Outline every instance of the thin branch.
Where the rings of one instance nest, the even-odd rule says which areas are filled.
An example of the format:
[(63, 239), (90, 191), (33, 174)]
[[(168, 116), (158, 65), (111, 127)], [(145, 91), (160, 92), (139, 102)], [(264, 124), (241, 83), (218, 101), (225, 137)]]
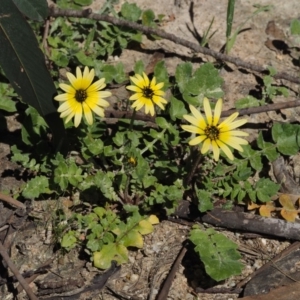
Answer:
[(238, 113), (239, 111), (239, 116), (246, 115), (256, 114), (265, 112), (278, 110), (291, 108), (300, 106), (300, 100), (291, 101), (287, 101), (289, 100), (289, 98), (285, 98), (285, 102), (275, 103), (258, 107), (254, 107), (243, 109), (238, 110), (232, 109), (225, 111), (223, 111), (221, 115), (222, 117), (226, 117), (237, 111)]
[(177, 271), (178, 271), (179, 266), (187, 250), (186, 245), (183, 245), (174, 263), (173, 264), (171, 269), (167, 277), (164, 282), (160, 291), (156, 299), (157, 300), (162, 300), (167, 299), (168, 294), (174, 279)]
[(6, 202), (14, 206), (19, 208), (26, 209), (26, 206), (22, 203), (7, 195), (0, 193), (0, 198), (1, 200)]
[(34, 294), (26, 281), (14, 264), (10, 258), (6, 250), (0, 241), (0, 254), (12, 272), (15, 276), (26, 292), (31, 300), (38, 300), (38, 299)]
[[(191, 42), (182, 38), (178, 37), (173, 34), (168, 33), (160, 29), (147, 27), (136, 23), (120, 19), (103, 14), (99, 14), (93, 13), (91, 9), (81, 10), (61, 9), (51, 6), (49, 9), (49, 16), (56, 17), (62, 16), (65, 17), (75, 17), (92, 19), (98, 21), (104, 21), (112, 24), (117, 26), (130, 28), (138, 31), (142, 32), (147, 35), (151, 35), (151, 34), (159, 36), (163, 38), (191, 49), (197, 53), (201, 53), (213, 57), (217, 60), (224, 61), (234, 64), (234, 65), (260, 73), (269, 72), (267, 68), (244, 61), (237, 57), (229, 56), (201, 46), (199, 44)], [(300, 78), (292, 76), (285, 72), (280, 72), (273, 76), (277, 79), (284, 79), (296, 83), (300, 84)]]

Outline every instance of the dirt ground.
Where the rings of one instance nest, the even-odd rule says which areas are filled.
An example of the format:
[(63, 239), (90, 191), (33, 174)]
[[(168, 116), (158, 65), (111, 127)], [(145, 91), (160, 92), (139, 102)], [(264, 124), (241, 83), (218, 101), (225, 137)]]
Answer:
[[(230, 54), (249, 62), (263, 66), (272, 65), (279, 71), (284, 71), (297, 76), (300, 67), (294, 61), (298, 59), (296, 52), (290, 51), (275, 47), (273, 41), (279, 40), (290, 46), (299, 46), (299, 42), (289, 35), (289, 27), (291, 20), (299, 17), (300, 4), (298, 0), (281, 1), (273, 0), (236, 0), (233, 30), (255, 11), (254, 4), (271, 5), (269, 12), (262, 12), (249, 20), (243, 27)], [(155, 226), (155, 232), (145, 237), (145, 246), (143, 250), (131, 251), (129, 263), (125, 265), (109, 279), (107, 286), (95, 295), (79, 299), (145, 299), (154, 300), (164, 280), (176, 258), (189, 231), (189, 224), (183, 225), (168, 221), (164, 221)], [(64, 257), (53, 257), (53, 248), (51, 244), (52, 227), (48, 217), (51, 210), (65, 204), (54, 200), (33, 202), (33, 212), (40, 217), (34, 224), (26, 221), (21, 231), (16, 231), (10, 255), (21, 272), (35, 269), (49, 259), (53, 259), (51, 272), (38, 277), (39, 282), (58, 282), (77, 278), (77, 288), (80, 289), (82, 280), (87, 283), (100, 271), (92, 267), (83, 254), (78, 257), (78, 253), (72, 251)], [(211, 287), (228, 288), (233, 287), (289, 245), (288, 241), (257, 237), (250, 239), (240, 232), (221, 231), (239, 244), (245, 266), (243, 273), (218, 284), (205, 275), (201, 262), (189, 248), (180, 265), (166, 300), (192, 299), (211, 300), (236, 299), (239, 294), (217, 293), (198, 293), (199, 288), (206, 289)], [(129, 0), (130, 3), (135, 2), (141, 9), (152, 9), (156, 15), (165, 14), (162, 30), (194, 42), (193, 29), (202, 37), (214, 18), (211, 31), (216, 32), (209, 42), (209, 48), (219, 52), (225, 43), (227, 1), (211, 0), (197, 0), (193, 2), (186, 0), (163, 1), (159, 0)], [(186, 61), (197, 61), (196, 57), (201, 57), (203, 61), (215, 61), (211, 57), (194, 53), (189, 49), (166, 40), (151, 41), (144, 38), (142, 48), (146, 51), (124, 50), (120, 57), (109, 57), (110, 62), (122, 62), (127, 72), (131, 71), (135, 62), (141, 59), (147, 64), (156, 50), (163, 50), (166, 54), (164, 59), (170, 75), (174, 74), (177, 64)], [(228, 64), (228, 68), (222, 69), (221, 74), (224, 80), (224, 109), (232, 108), (235, 101), (249, 95), (257, 95), (261, 93), (260, 75)], [(9, 160), (11, 146), (19, 142), (18, 137), (20, 127), (15, 116), (8, 116), (7, 121), (9, 133), (0, 136), (0, 190), (14, 190), (23, 183), (22, 168)], [(247, 116), (249, 123), (258, 125), (274, 121), (292, 122), (299, 121), (299, 107), (275, 112), (264, 113)], [(294, 96), (299, 90), (298, 85), (279, 79), (277, 83), (290, 88), (290, 97)], [(1, 299), (14, 299), (3, 284), (0, 288)], [(59, 295), (40, 296), (40, 299), (78, 299), (74, 296), (64, 297)], [(98, 0), (93, 3), (92, 7), (95, 12), (102, 7), (104, 1)], [(250, 134), (250, 141), (257, 137), (258, 129), (247, 129)], [(35, 292), (38, 285), (32, 282), (31, 287)], [(27, 299), (24, 292), (17, 299)], [(121, 1), (116, 7), (117, 11), (125, 1)], [(273, 102), (282, 101), (279, 96)]]

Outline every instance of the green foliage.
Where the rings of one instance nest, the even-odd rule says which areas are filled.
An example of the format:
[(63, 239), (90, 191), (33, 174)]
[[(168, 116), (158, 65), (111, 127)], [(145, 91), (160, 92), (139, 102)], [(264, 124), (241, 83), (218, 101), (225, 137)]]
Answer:
[(238, 246), (226, 237), (223, 235), (210, 228), (205, 231), (200, 229), (196, 224), (190, 232), (190, 236), (189, 238), (195, 246), (195, 250), (199, 255), (204, 264), (207, 274), (216, 281), (220, 281), (225, 279), (231, 276), (240, 274), (243, 268), (242, 263), (238, 260), (242, 257), (237, 250)]
[(40, 194), (44, 194), (51, 193), (51, 192), (49, 188), (49, 179), (45, 176), (38, 176), (28, 181), (23, 189), (22, 194), (25, 198), (32, 199), (37, 198)]
[[(91, 254), (94, 264), (97, 268), (106, 269), (110, 267), (112, 260), (116, 260), (118, 264), (126, 263), (128, 260), (128, 247), (132, 247), (143, 248), (143, 236), (154, 231), (153, 225), (158, 223), (158, 219), (154, 216), (144, 217), (139, 214), (137, 207), (128, 207), (127, 217), (125, 221), (121, 220), (120, 216), (110, 209), (102, 207), (95, 207), (91, 213), (85, 214), (74, 214), (71, 221), (69, 222), (76, 221), (78, 230), (70, 230), (65, 233), (61, 239), (61, 246), (67, 250), (74, 248), (78, 243), (85, 247), (87, 252)], [(85, 237), (82, 243), (82, 235), (86, 236)]]
[[(5, 0), (0, 7), (0, 14), (12, 14), (13, 18), (0, 18), (0, 63), (4, 72), (1, 76), (0, 95), (0, 130), (4, 129), (5, 120), (4, 115), (17, 111), (22, 121), (20, 137), (24, 145), (11, 147), (12, 154), (11, 159), (27, 170), (30, 177), (19, 193), (21, 199), (38, 199), (43, 197), (67, 195), (71, 198), (76, 194), (82, 203), (90, 209), (75, 213), (70, 219), (57, 215), (56, 233), (62, 248), (68, 251), (75, 247), (82, 247), (91, 257), (96, 267), (106, 269), (114, 259), (120, 264), (127, 262), (129, 247), (143, 248), (143, 235), (152, 232), (157, 219), (150, 213), (162, 210), (168, 214), (173, 213), (181, 199), (187, 195), (195, 195), (200, 213), (213, 209), (215, 200), (221, 197), (225, 200), (225, 207), (248, 200), (266, 203), (277, 193), (279, 186), (266, 177), (269, 166), (279, 155), (295, 155), (299, 150), (299, 124), (274, 124), (273, 128), (259, 133), (257, 140), (250, 145), (243, 146), (244, 151), (237, 154), (233, 161), (227, 160), (222, 152), (219, 162), (214, 162), (209, 154), (204, 156), (189, 183), (185, 182), (195, 161), (193, 155), (199, 153), (199, 149), (194, 149), (186, 142), (190, 135), (182, 131), (183, 115), (189, 114), (189, 103), (202, 110), (204, 97), (217, 99), (223, 96), (223, 80), (213, 63), (205, 63), (194, 70), (192, 63), (182, 63), (177, 65), (174, 77), (170, 77), (164, 61), (157, 62), (150, 77), (155, 76), (156, 82), (165, 84), (162, 89), (168, 102), (164, 110), (158, 109), (154, 118), (146, 120), (131, 109), (127, 98), (114, 100), (120, 108), (132, 113), (132, 119), (120, 118), (115, 122), (97, 117), (93, 125), (82, 124), (74, 129), (71, 122), (64, 126), (52, 102), (58, 82), (65, 82), (64, 72), (74, 70), (77, 65), (94, 67), (97, 78), (105, 78), (108, 90), (115, 84), (127, 84), (129, 78), (122, 63), (104, 63), (109, 56), (116, 55), (135, 42), (141, 43), (142, 34), (137, 31), (87, 19), (57, 17), (51, 23), (47, 42), (51, 51), (44, 51), (51, 65), (51, 76), (44, 63), (44, 57), (36, 42), (41, 40), (39, 24), (31, 22), (31, 28), (11, 1)], [(213, 279), (219, 281), (241, 272), (240, 256), (236, 250), (236, 245), (220, 234), (211, 229), (204, 231), (194, 227), (189, 238), (196, 246), (196, 250), (204, 264), (207, 272)], [(106, 0), (98, 13), (106, 13), (133, 22), (155, 28), (164, 16), (157, 16), (150, 10), (143, 11), (135, 4), (125, 2), (118, 13), (113, 9), (116, 2)], [(284, 87), (275, 85), (273, 77), (277, 72), (270, 67), (269, 74), (265, 76), (262, 99), (246, 96), (235, 103), (238, 109), (263, 105), (279, 94), (287, 96), (289, 91)], [(21, 11), (31, 19), (40, 21), (45, 18), (45, 1), (29, 0), (23, 1), (15, 0)], [(230, 2), (227, 23), (227, 52), (231, 48), (241, 27), (232, 34), (234, 0)], [(57, 0), (58, 7), (78, 9), (91, 4), (91, 0)], [(68, 151), (53, 151), (52, 143), (59, 144), (65, 135), (70, 139)], [(137, 61), (128, 74), (142, 74), (146, 69), (143, 61)], [(15, 106), (18, 95), (22, 98), (23, 104)], [(204, 42), (208, 39), (209, 27)], [(18, 38), (22, 32), (22, 41)], [(37, 40), (32, 30), (38, 35)], [(151, 39), (159, 38), (152, 35)], [(118, 97), (114, 92), (114, 99)]]
[(211, 63), (205, 63), (192, 74), (192, 65), (189, 63), (185, 63), (177, 66), (175, 75), (178, 86), (182, 95), (183, 99), (194, 106), (198, 107), (202, 101), (204, 97), (215, 98), (219, 98), (223, 96), (223, 92), (221, 88), (223, 83), (223, 79), (219, 76), (218, 71)]
[(0, 110), (3, 110), (7, 112), (15, 112), (16, 110), (16, 104), (14, 100), (12, 99), (16, 97), (16, 94), (12, 88), (8, 83), (2, 83), (1, 81), (0, 88)]

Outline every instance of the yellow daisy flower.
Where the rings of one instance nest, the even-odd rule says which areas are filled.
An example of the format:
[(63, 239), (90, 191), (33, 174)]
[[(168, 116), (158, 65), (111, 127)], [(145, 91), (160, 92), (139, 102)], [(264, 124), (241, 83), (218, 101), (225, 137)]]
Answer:
[(165, 93), (160, 89), (164, 86), (164, 82), (156, 83), (156, 79), (154, 76), (151, 82), (148, 77), (144, 72), (142, 76), (138, 74), (130, 78), (134, 85), (127, 86), (127, 89), (136, 92), (128, 99), (132, 101), (136, 101), (132, 104), (132, 108), (135, 108), (138, 112), (144, 105), (146, 114), (150, 113), (153, 117), (155, 113), (154, 106), (155, 103), (158, 106), (163, 110), (165, 109), (164, 104), (168, 103), (163, 97)]
[(55, 97), (54, 99), (63, 103), (59, 106), (58, 111), (61, 118), (67, 117), (64, 123), (68, 123), (74, 116), (74, 126), (77, 128), (81, 121), (83, 113), (88, 124), (93, 125), (93, 116), (92, 111), (101, 117), (104, 117), (104, 108), (109, 106), (109, 102), (103, 99), (112, 95), (107, 91), (99, 91), (106, 87), (105, 78), (100, 79), (92, 84), (92, 82), (95, 76), (94, 69), (89, 70), (87, 66), (82, 73), (79, 67), (76, 68), (76, 77), (71, 73), (67, 72), (66, 74), (71, 85), (63, 84), (65, 83), (59, 84), (59, 87), (66, 92)]
[(214, 115), (213, 116), (208, 98), (204, 98), (203, 105), (204, 107), (205, 117), (192, 105), (189, 106), (193, 116), (187, 115), (182, 116), (193, 125), (182, 125), (182, 128), (186, 131), (197, 134), (199, 135), (191, 140), (188, 144), (193, 146), (203, 142), (201, 153), (204, 154), (212, 148), (214, 160), (218, 161), (220, 153), (220, 148), (230, 160), (234, 159), (232, 152), (228, 146), (242, 152), (243, 148), (239, 145), (245, 145), (249, 142), (237, 136), (248, 136), (248, 134), (242, 131), (233, 130), (245, 124), (248, 120), (244, 119), (234, 121), (238, 116), (238, 112), (234, 113), (218, 125), (220, 119), (222, 108), (222, 99), (219, 99), (215, 107)]

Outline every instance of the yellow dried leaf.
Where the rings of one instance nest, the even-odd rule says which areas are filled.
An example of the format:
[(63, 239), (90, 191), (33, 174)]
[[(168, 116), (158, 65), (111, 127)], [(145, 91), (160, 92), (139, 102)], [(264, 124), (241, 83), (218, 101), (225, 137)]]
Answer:
[(253, 210), (260, 207), (261, 206), (253, 202), (249, 202), (251, 203), (248, 203), (247, 209), (249, 210)]
[(266, 217), (271, 217), (271, 212), (275, 210), (275, 207), (271, 204), (267, 203), (266, 205), (262, 205), (259, 210), (260, 215)]
[(298, 214), (297, 210), (293, 209), (295, 210), (287, 210), (283, 208), (281, 211), (281, 216), (286, 220), (290, 222), (295, 222), (295, 220)]
[(147, 220), (153, 225), (160, 223), (159, 222), (159, 220), (156, 215), (150, 215), (148, 219)]
[(143, 220), (139, 222), (139, 224), (138, 231), (143, 235), (145, 235), (153, 232), (154, 229), (152, 224), (148, 221), (147, 220)]
[(283, 208), (287, 210), (291, 210), (294, 211), (295, 209), (294, 204), (291, 199), (289, 195), (287, 194), (282, 194), (281, 196), (280, 194), (279, 201)]

